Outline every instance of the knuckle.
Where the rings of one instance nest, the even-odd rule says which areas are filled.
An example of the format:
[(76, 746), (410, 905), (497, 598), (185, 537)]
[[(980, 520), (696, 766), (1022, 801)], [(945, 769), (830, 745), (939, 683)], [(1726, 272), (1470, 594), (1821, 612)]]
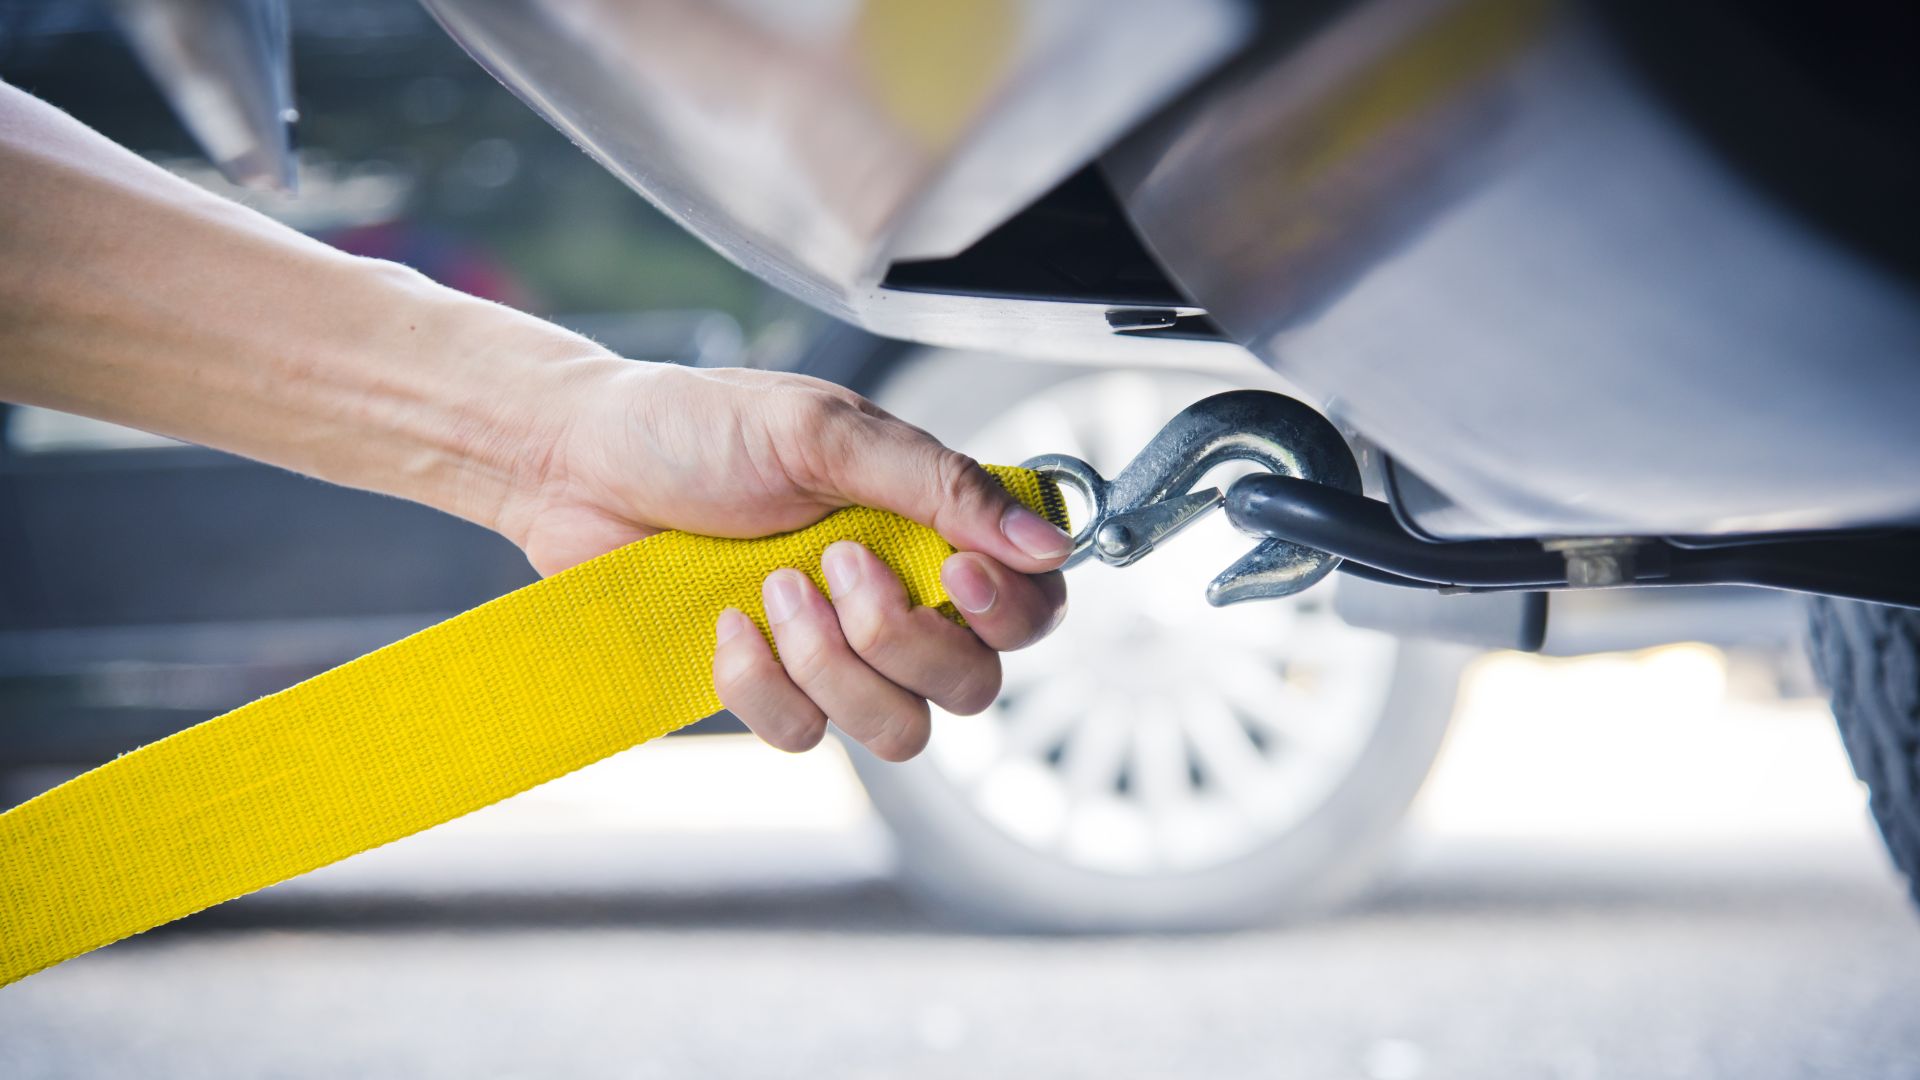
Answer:
[(847, 435), (850, 423), (859, 417), (859, 410), (847, 402), (829, 393), (814, 391), (796, 395), (797, 424), (803, 434), (813, 439), (825, 442), (843, 438)]
[(792, 635), (793, 640), (783, 641), (780, 651), (780, 660), (787, 673), (798, 683), (805, 685), (817, 682), (829, 672), (834, 659), (833, 651), (818, 634), (803, 633)]
[(945, 505), (965, 508), (970, 507), (984, 500), (989, 494), (982, 486), (985, 481), (985, 474), (975, 459), (959, 452), (942, 448), (935, 464), (937, 488)]
[(791, 753), (800, 753), (810, 750), (819, 744), (825, 734), (825, 718), (816, 711), (811, 713), (790, 712), (768, 720), (758, 732), (763, 741), (780, 750)]
[(716, 690), (722, 704), (767, 744), (783, 751), (797, 753), (811, 749), (824, 736), (825, 716), (809, 703), (797, 706), (773, 704), (784, 696), (768, 678), (769, 668), (758, 671), (749, 670), (724, 680), (716, 674)]
[(1010, 644), (1001, 647), (1001, 651), (1016, 651), (1032, 646), (1052, 633), (1066, 617), (1066, 604), (1064, 590), (1056, 593), (1043, 588), (1033, 603), (1021, 606), (1017, 617), (1004, 626), (1003, 635)]
[(1002, 651), (1020, 651), (1032, 646), (1045, 638), (1052, 629), (1051, 623), (1044, 619), (1026, 620), (1011, 637), (1012, 643)]
[(722, 648), (715, 651), (712, 670), (715, 688), (724, 700), (731, 695), (735, 696), (766, 676), (772, 666), (762, 658), (747, 650), (734, 648)]
[(790, 422), (794, 438), (791, 443), (795, 466), (804, 486), (811, 488), (830, 488), (847, 466), (847, 461), (857, 458), (863, 447), (862, 432), (869, 419), (857, 406), (832, 394), (816, 390), (794, 395)]
[(892, 654), (901, 629), (890, 613), (875, 604), (850, 600), (838, 608), (840, 626), (847, 645), (856, 654), (870, 662), (883, 661)]
[(953, 681), (952, 685), (938, 701), (945, 710), (956, 715), (967, 716), (975, 715), (987, 709), (998, 696), (1002, 681), (1002, 670), (997, 658), (990, 655), (986, 663), (967, 666)]
[(1064, 622), (1067, 612), (1067, 606), (1064, 594), (1055, 602), (1051, 603), (1037, 622), (1035, 630), (1023, 644), (1022, 648), (1032, 645), (1052, 634)]
[(930, 714), (925, 701), (915, 698), (910, 705), (905, 703), (890, 709), (881, 717), (878, 732), (864, 743), (875, 756), (890, 762), (906, 761), (925, 749), (930, 737)]

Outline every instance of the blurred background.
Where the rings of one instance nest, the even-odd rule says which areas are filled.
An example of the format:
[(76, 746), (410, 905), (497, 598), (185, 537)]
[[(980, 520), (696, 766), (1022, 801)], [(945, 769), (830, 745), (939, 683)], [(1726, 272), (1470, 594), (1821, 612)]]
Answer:
[[(831, 744), (799, 758), (765, 749), (724, 715), (459, 821), (66, 964), (0, 993), (0, 1075), (974, 1076), (986, 1071), (1065, 1076), (1642, 1077), (1920, 1076), (1920, 938), (1802, 653), (1799, 601), (1741, 595), (1665, 612), (1667, 620), (1558, 643), (1578, 659), (1416, 643), (1347, 625), (1331, 583), (1284, 602), (1212, 611), (1200, 589), (1243, 545), (1216, 519), (1139, 567), (1076, 570), (1068, 625), (1008, 667), (1007, 693), (985, 718), (946, 718), (924, 759), (891, 767)], [(407, 263), (447, 284), (570, 324), (637, 360), (802, 370), (846, 383), (986, 461), (1073, 452), (1111, 475), (1177, 409), (1221, 388), (1284, 385), (1251, 358), (1216, 349), (1177, 369), (1030, 361), (880, 340), (769, 290), (661, 216), (484, 73), (413, 3), (391, 0), (293, 4), (300, 194), (273, 196), (228, 185), (203, 159), (96, 3), (0, 1), (0, 74), (174, 171), (348, 250)], [(113, 755), (298, 680), (533, 579), (517, 551), (492, 534), (424, 510), (78, 417), (0, 405), (0, 806), (9, 806)]]

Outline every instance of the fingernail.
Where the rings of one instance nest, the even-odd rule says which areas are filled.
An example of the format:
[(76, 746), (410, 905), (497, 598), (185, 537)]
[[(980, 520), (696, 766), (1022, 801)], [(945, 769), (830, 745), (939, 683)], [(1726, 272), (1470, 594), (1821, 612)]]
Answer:
[(723, 645), (745, 631), (754, 629), (752, 622), (744, 613), (734, 608), (728, 608), (721, 613), (716, 624), (716, 645)]
[(1062, 557), (1070, 553), (1072, 542), (1068, 534), (1023, 506), (1016, 504), (1008, 508), (1001, 520), (1002, 533), (1021, 551), (1036, 559), (1050, 559)]
[(800, 609), (803, 602), (803, 590), (807, 585), (799, 571), (790, 569), (781, 569), (768, 576), (763, 585), (763, 601), (769, 621), (773, 623), (783, 623), (793, 617)]
[(948, 558), (941, 566), (941, 577), (949, 595), (961, 610), (970, 614), (981, 614), (991, 608), (996, 598), (996, 589), (990, 577), (974, 558), (958, 555)]
[(829, 546), (823, 554), (822, 563), (832, 596), (838, 599), (858, 588), (862, 581), (864, 564), (858, 544), (852, 541), (840, 541)]

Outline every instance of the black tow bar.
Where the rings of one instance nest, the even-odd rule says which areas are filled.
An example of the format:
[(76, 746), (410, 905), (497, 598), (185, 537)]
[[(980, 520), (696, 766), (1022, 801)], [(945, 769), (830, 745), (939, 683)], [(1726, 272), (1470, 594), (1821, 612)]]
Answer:
[(1920, 534), (1904, 530), (1823, 534), (1750, 534), (1729, 538), (1641, 537), (1628, 538), (1431, 541), (1407, 532), (1386, 503), (1316, 482), (1262, 472), (1238, 479), (1228, 490), (1224, 508), (1235, 527), (1249, 535), (1286, 540), (1341, 557), (1340, 572), (1384, 584), (1457, 593), (1566, 590), (1571, 588), (1745, 585), (1835, 596), (1920, 609)]

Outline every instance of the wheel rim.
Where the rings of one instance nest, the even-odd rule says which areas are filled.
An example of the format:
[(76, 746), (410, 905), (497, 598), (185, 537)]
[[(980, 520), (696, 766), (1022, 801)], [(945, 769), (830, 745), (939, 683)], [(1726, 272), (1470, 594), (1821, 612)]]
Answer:
[[(1281, 601), (1214, 610), (1203, 600), (1206, 581), (1247, 549), (1248, 543), (1216, 515), (1132, 567), (1089, 566), (1073, 573), (1069, 617), (1058, 632), (1029, 650), (1006, 655), (1003, 693), (986, 717), (938, 717), (927, 761), (984, 820), (1026, 847), (1085, 869), (1139, 876), (1202, 870), (1257, 851), (1303, 823), (1349, 776), (1378, 725), (1391, 682), (1398, 647), (1390, 636), (1348, 627), (1332, 611), (1327, 586)], [(1045, 450), (1074, 454), (1110, 476), (1181, 407), (1228, 385), (1204, 377), (1123, 372), (1076, 378), (1051, 386), (997, 417), (964, 444), (980, 460), (1015, 461)]]

